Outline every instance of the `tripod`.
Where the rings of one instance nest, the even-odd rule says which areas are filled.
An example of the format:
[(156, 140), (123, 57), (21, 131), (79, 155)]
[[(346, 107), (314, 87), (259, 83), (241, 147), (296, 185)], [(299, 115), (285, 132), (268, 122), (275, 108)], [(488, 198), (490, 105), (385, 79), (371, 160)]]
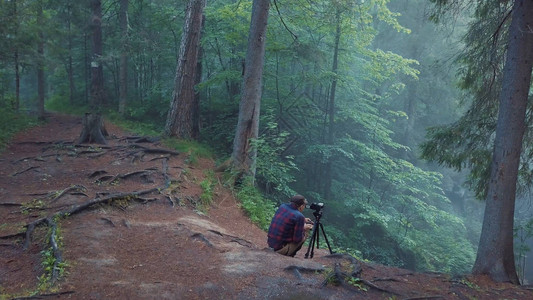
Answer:
[(328, 240), (322, 224), (320, 221), (322, 214), (322, 210), (314, 210), (316, 211), (312, 213), (315, 217), (315, 219), (314, 226), (313, 226), (311, 239), (309, 243), (308, 249), (304, 257), (307, 259), (309, 256), (309, 258), (313, 258), (314, 254), (314, 250), (315, 244), (316, 242), (316, 247), (318, 250), (319, 246), (319, 228), (321, 230), (329, 250), (330, 254), (334, 253), (332, 250)]

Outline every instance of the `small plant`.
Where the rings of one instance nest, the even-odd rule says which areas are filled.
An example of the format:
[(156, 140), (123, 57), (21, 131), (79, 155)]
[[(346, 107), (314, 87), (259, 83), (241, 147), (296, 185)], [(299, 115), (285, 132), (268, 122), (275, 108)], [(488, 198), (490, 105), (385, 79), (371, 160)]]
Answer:
[(477, 285), (471, 282), (467, 279), (466, 278), (462, 278), (460, 281), (460, 283), (466, 286), (471, 289), (478, 291), (482, 289)]
[[(55, 254), (53, 246), (52, 245), (47, 248), (41, 251), (42, 260), (41, 263), (43, 267), (43, 274), (39, 277), (38, 290), (42, 292), (47, 291), (53, 288), (55, 281), (63, 277), (67, 266), (67, 263), (63, 261), (58, 261), (58, 260)], [(53, 217), (53, 221), (56, 225), (55, 230), (50, 228), (47, 235), (47, 239), (48, 241), (53, 234), (55, 236), (55, 240), (58, 248), (62, 248), (61, 228), (59, 225), (59, 221), (68, 215), (57, 215)]]
[(346, 282), (349, 284), (357, 288), (362, 291), (368, 291), (368, 288), (365, 286), (363, 281), (359, 278), (353, 277), (351, 277), (346, 280)]
[(45, 209), (46, 203), (41, 199), (32, 199), (31, 201), (22, 204), (21, 209), (23, 214), (28, 214), (33, 211), (38, 210), (42, 210), (44, 207)]
[(202, 193), (200, 196), (200, 206), (201, 204), (200, 210), (205, 212), (211, 204), (213, 201), (214, 195), (214, 191), (216, 180), (214, 172), (212, 170), (209, 170), (205, 171), (206, 178), (202, 182), (201, 180), (200, 185), (202, 189)]

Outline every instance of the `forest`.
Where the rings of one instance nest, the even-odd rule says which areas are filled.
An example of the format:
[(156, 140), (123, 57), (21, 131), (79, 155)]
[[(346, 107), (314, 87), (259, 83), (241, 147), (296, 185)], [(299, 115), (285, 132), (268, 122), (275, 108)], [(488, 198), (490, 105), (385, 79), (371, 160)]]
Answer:
[[(46, 120), (46, 112), (59, 112), (84, 116), (86, 138), (97, 142), (101, 137), (101, 117), (118, 122), (142, 134), (195, 141), (210, 148), (237, 188), (244, 208), (257, 224), (266, 230), (276, 207), (295, 194), (303, 194), (310, 203), (324, 203), (323, 225), (334, 248), (368, 261), (420, 271), (488, 274), (497, 281), (528, 283), (528, 243), (533, 234), (533, 219), (528, 209), (529, 189), (533, 180), (531, 115), (531, 66), (533, 59), (533, 2), (525, 0), (504, 1), (416, 0), (180, 0), (107, 0), (75, 1), (53, 0), (0, 0), (0, 141), (4, 147), (15, 130)], [(97, 118), (92, 124), (87, 116)]]

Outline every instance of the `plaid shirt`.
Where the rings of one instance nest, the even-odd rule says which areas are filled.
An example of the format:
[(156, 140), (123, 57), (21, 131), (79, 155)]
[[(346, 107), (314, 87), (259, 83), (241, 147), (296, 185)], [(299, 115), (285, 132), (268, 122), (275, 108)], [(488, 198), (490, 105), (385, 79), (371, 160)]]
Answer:
[(282, 204), (278, 209), (273, 218), (268, 231), (268, 245), (277, 251), (289, 243), (300, 243), (304, 238), (304, 230), (305, 218), (303, 214), (290, 204)]

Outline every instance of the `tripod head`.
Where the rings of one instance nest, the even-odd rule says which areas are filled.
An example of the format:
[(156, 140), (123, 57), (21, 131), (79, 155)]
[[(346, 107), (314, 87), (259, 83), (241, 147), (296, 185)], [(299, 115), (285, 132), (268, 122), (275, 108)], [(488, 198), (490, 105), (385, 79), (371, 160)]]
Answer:
[(319, 220), (322, 215), (322, 210), (324, 207), (324, 203), (313, 203), (308, 207), (313, 210), (314, 210), (313, 214), (315, 217), (315, 219)]

